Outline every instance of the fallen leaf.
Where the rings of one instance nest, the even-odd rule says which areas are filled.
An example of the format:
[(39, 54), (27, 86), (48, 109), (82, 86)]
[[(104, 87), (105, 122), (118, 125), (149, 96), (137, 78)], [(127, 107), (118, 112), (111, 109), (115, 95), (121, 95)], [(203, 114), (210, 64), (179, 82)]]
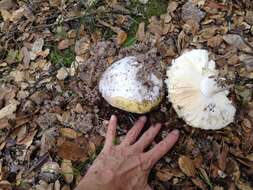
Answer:
[(20, 52), (23, 58), (23, 63), (25, 68), (29, 68), (30, 61), (31, 59), (30, 54), (27, 48), (25, 47), (23, 47)]
[(238, 99), (242, 101), (244, 103), (246, 103), (250, 101), (252, 96), (252, 90), (248, 88), (245, 86), (236, 85), (235, 87), (235, 91)]
[(71, 138), (69, 139), (73, 139), (77, 138), (78, 135), (76, 131), (70, 128), (61, 128), (60, 130), (60, 134), (64, 137)]
[(118, 45), (122, 45), (127, 39), (127, 35), (128, 37), (127, 33), (122, 30), (121, 30), (117, 32), (117, 39), (116, 40)]
[(66, 68), (63, 67), (61, 68), (57, 71), (57, 75), (56, 76), (58, 80), (65, 80), (68, 76), (69, 74)]
[(72, 162), (69, 160), (64, 159), (61, 164), (61, 170), (62, 174), (64, 177), (65, 182), (69, 184), (72, 183), (73, 179), (74, 179), (73, 170)]
[(253, 71), (253, 57), (252, 55), (242, 54), (239, 56), (239, 60), (245, 65), (246, 71), (251, 72)]
[(60, 157), (68, 160), (77, 161), (84, 161), (88, 159), (89, 144), (87, 140), (82, 136), (75, 139), (68, 139), (60, 137), (57, 141), (57, 152)]
[(37, 130), (33, 130), (35, 131), (32, 131), (26, 134), (24, 138), (19, 141), (17, 141), (17, 144), (25, 145), (26, 148), (29, 148), (33, 142), (33, 140), (37, 132)]
[(246, 13), (245, 19), (248, 24), (253, 25), (253, 11), (251, 10), (247, 10)]
[(43, 155), (48, 152), (52, 150), (55, 150), (56, 148), (56, 143), (57, 145), (56, 138), (58, 136), (58, 132), (55, 128), (52, 128), (45, 130), (43, 133), (41, 140), (40, 156), (41, 155)]
[(167, 12), (171, 14), (172, 13), (176, 10), (178, 6), (178, 2), (174, 1), (169, 1), (167, 9)]
[(90, 48), (91, 44), (90, 39), (86, 36), (82, 38), (76, 42), (75, 47), (75, 51), (76, 55), (82, 55), (86, 53)]
[(1, 0), (0, 3), (0, 10), (8, 10), (12, 8), (15, 4), (16, 3), (12, 0)]
[(228, 153), (229, 151), (229, 147), (225, 144), (224, 143), (221, 153), (219, 155), (218, 159), (218, 163), (221, 170), (224, 171), (226, 167)]
[(6, 22), (7, 21), (11, 21), (12, 17), (12, 15), (9, 11), (5, 10), (0, 10), (1, 11), (1, 15), (4, 21)]
[(63, 50), (69, 47), (70, 45), (70, 40), (66, 39), (61, 41), (60, 41), (58, 45), (58, 49), (61, 50)]
[(15, 100), (12, 100), (11, 102), (0, 110), (0, 119), (4, 119), (3, 118), (12, 114), (17, 110), (17, 106), (19, 105), (19, 102)]
[(208, 38), (207, 44), (208, 46), (214, 48), (219, 47), (223, 40), (222, 36), (218, 35), (213, 37), (209, 39)]
[(18, 62), (20, 62), (22, 60), (22, 56), (20, 52), (18, 50), (10, 49), (8, 52), (6, 59), (5, 59), (8, 64), (12, 64)]
[(30, 52), (30, 56), (31, 60), (35, 60), (40, 52), (42, 51), (44, 44), (44, 39), (42, 38), (38, 38), (37, 41), (36, 39), (32, 45), (32, 48)]
[(207, 1), (207, 3), (206, 7), (208, 7), (212, 9), (216, 9), (227, 10), (228, 9), (224, 4), (215, 2), (213, 1)]
[(236, 185), (239, 190), (252, 190), (252, 186), (247, 182), (241, 179), (236, 181)]
[(14, 70), (16, 71), (12, 71), (10, 74), (10, 76), (14, 78), (14, 80), (16, 83), (23, 82), (25, 79), (25, 72), (24, 71)]
[(11, 183), (5, 180), (1, 180), (3, 181), (0, 181), (0, 189), (7, 190), (12, 190), (12, 186)]
[(194, 185), (195, 185), (202, 190), (207, 190), (208, 189), (205, 184), (201, 179), (197, 178), (193, 178), (191, 179)]
[(139, 25), (138, 29), (136, 33), (136, 39), (139, 41), (144, 42), (145, 38), (145, 23), (143, 22), (142, 21)]
[(196, 175), (196, 169), (195, 169), (193, 160), (192, 160), (186, 156), (182, 155), (181, 155), (178, 160), (178, 162), (179, 166), (183, 173), (185, 173), (187, 176), (192, 177)]
[(157, 178), (162, 181), (165, 182), (165, 181), (169, 181), (174, 176), (170, 169), (166, 168), (162, 168), (164, 169), (159, 169), (156, 173)]
[(234, 47), (241, 49), (241, 50), (244, 49), (248, 48), (247, 46), (240, 35), (234, 34), (225, 34), (227, 35), (223, 35), (223, 37), (224, 41), (230, 45), (232, 45)]
[(0, 129), (9, 128), (11, 127), (10, 123), (9, 123), (7, 118), (2, 118), (4, 119), (0, 119)]
[(46, 93), (43, 91), (36, 91), (36, 92), (32, 94), (29, 98), (31, 100), (37, 104), (37, 105), (41, 105), (44, 101), (45, 100), (51, 99), (50, 98), (50, 96)]
[(12, 11), (11, 21), (15, 23), (17, 23), (24, 15), (25, 17), (25, 11), (27, 11), (25, 7), (26, 6), (22, 7), (24, 6), (21, 7), (13, 12)]
[(202, 11), (190, 1), (189, 1), (183, 5), (182, 10), (182, 19), (186, 22), (188, 20), (193, 20), (197, 22), (197, 23), (201, 23), (200, 22), (205, 16), (206, 15), (205, 12)]

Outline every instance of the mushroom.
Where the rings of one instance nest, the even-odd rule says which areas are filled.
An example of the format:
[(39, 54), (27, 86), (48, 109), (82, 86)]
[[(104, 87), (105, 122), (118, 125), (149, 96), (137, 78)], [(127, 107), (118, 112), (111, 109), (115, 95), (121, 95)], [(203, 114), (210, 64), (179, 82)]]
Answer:
[(172, 61), (172, 65), (167, 69), (167, 79), (165, 82), (168, 89), (168, 98), (179, 117), (184, 119), (187, 124), (196, 128), (217, 130), (222, 128), (234, 121), (234, 117), (236, 110), (227, 96), (229, 92), (224, 78), (219, 77), (219, 72), (215, 68), (215, 62), (208, 59), (208, 51), (201, 49), (196, 49), (185, 53), (176, 59)]
[(144, 113), (148, 112), (158, 105), (161, 101), (163, 96), (163, 82), (161, 78), (155, 74), (155, 71), (147, 71), (145, 67), (145, 63), (139, 61), (137, 57), (133, 56), (128, 56), (113, 63), (103, 74), (100, 80), (99, 85), (99, 90), (106, 101), (110, 104), (115, 107), (129, 112), (138, 113)]

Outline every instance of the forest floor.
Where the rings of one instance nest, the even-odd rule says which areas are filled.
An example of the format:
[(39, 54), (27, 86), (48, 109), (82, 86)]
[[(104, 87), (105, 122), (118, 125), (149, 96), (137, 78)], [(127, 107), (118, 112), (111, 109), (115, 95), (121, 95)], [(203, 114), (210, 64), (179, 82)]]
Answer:
[(169, 66), (171, 61), (187, 50), (197, 48), (207, 49), (222, 74), (228, 78), (232, 85), (229, 96), (237, 110), (234, 123), (218, 131), (196, 129), (189, 126), (179, 118), (166, 97), (158, 108), (147, 115), (149, 119), (148, 124), (163, 122), (164, 126), (154, 142), (158, 142), (170, 131), (175, 128), (180, 130), (181, 136), (175, 147), (154, 166), (148, 181), (155, 190), (180, 189), (249, 190), (253, 189), (253, 102), (252, 98), (253, 80), (253, 5), (251, 0), (150, 0), (146, 3), (141, 0), (108, 0), (0, 0), (0, 189), (10, 189), (25, 190), (29, 189), (44, 190), (66, 190), (73, 189), (90, 166), (103, 146), (106, 127), (111, 114), (115, 114), (119, 119), (118, 135), (120, 140), (137, 120), (138, 115), (122, 111), (110, 106), (99, 94), (97, 85), (101, 75), (108, 66), (123, 55), (128, 55), (134, 52), (141, 53), (154, 49), (162, 62)]

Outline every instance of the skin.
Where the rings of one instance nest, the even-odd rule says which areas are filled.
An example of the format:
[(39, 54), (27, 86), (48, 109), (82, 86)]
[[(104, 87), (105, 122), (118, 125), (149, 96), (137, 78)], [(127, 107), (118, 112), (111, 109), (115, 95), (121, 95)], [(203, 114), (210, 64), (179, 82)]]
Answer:
[(146, 117), (142, 115), (127, 134), (125, 138), (120, 145), (115, 145), (113, 144), (116, 134), (117, 118), (113, 115), (110, 120), (108, 126), (104, 148), (103, 149), (86, 174), (77, 186), (75, 190), (153, 190), (148, 184), (148, 176), (152, 168), (158, 160), (166, 154), (173, 146), (177, 141), (179, 137), (179, 130), (174, 130), (168, 134), (166, 138), (152, 148), (152, 149), (144, 153), (144, 149), (150, 145), (161, 128), (161, 124), (157, 124), (151, 127), (136, 141), (146, 121)]

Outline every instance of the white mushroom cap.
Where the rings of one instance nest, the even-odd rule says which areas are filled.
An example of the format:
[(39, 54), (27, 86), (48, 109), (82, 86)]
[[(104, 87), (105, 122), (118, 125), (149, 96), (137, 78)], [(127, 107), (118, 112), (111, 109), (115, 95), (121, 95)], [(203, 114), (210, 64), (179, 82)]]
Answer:
[(144, 113), (150, 111), (151, 109), (159, 104), (162, 98), (163, 83), (162, 79), (159, 79), (155, 74), (151, 72), (146, 74), (145, 78), (148, 78), (149, 85), (145, 85), (138, 77), (138, 73), (144, 65), (144, 64), (138, 62), (136, 57), (132, 56), (128, 56), (112, 64), (103, 74), (100, 80), (99, 86), (99, 90), (104, 98), (113, 106), (122, 109), (126, 111), (137, 113)]
[(172, 104), (178, 115), (185, 120), (187, 124), (193, 127), (205, 129), (212, 129), (214, 130), (222, 128), (234, 121), (234, 116), (236, 111), (231, 102), (227, 97), (228, 91), (221, 83), (223, 79), (218, 79), (218, 72), (215, 68), (215, 62), (208, 59), (208, 53), (206, 50), (196, 49), (183, 54), (172, 62), (172, 66), (169, 67), (167, 71), (167, 78), (166, 82), (168, 89), (168, 97)]

